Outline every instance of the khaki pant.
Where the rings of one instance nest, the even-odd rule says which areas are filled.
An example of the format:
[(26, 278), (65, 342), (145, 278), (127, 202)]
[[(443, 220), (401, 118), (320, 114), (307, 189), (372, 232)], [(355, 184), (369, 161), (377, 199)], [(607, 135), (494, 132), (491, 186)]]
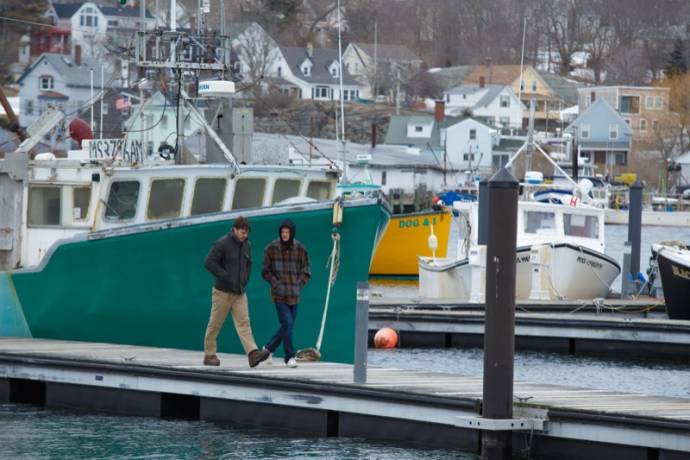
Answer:
[(213, 288), (212, 293), (212, 308), (205, 336), (204, 345), (204, 351), (206, 355), (214, 355), (217, 351), (217, 337), (229, 313), (231, 312), (237, 333), (246, 354), (258, 348), (252, 334), (248, 310), (247, 294), (236, 294), (224, 292)]

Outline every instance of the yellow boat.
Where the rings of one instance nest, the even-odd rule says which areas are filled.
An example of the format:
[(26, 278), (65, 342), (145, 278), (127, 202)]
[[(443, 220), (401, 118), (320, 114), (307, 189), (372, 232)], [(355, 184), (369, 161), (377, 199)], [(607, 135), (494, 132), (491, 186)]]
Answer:
[(369, 274), (379, 276), (418, 276), (418, 256), (432, 257), (432, 252), (428, 245), (428, 241), (432, 226), (438, 241), (438, 246), (436, 250), (436, 257), (446, 257), (452, 214), (450, 210), (432, 211), (396, 215), (392, 216), (384, 234), (376, 250), (372, 263)]

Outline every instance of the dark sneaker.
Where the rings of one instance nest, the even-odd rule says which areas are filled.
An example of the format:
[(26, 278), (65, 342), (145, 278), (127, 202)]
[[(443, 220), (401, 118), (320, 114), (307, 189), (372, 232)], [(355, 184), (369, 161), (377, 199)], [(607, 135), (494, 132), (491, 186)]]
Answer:
[(216, 355), (215, 354), (213, 355), (205, 355), (204, 357), (203, 364), (209, 366), (218, 366), (220, 365), (220, 361)]
[(257, 349), (251, 351), (248, 355), (249, 366), (253, 368), (257, 366), (261, 362), (266, 360), (270, 356), (270, 351), (265, 348), (260, 351)]

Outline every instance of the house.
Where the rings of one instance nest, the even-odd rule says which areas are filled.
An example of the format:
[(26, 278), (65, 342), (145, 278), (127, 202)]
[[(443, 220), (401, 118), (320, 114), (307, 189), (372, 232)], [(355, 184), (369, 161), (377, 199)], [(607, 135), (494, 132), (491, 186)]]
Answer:
[(578, 89), (578, 102), (581, 113), (592, 105), (599, 99), (605, 99), (628, 124), (632, 130), (633, 139), (643, 141), (647, 139), (660, 124), (669, 119), (670, 115), (669, 105), (670, 89), (662, 87), (603, 86), (582, 88)]
[[(51, 1), (44, 17), (52, 19), (58, 30), (69, 31), (70, 54), (74, 54), (74, 49), (78, 44), (85, 56), (105, 56), (109, 54), (106, 44), (110, 43), (120, 47), (132, 40), (132, 34), (139, 30), (140, 13), (139, 8), (127, 7), (105, 6), (92, 2), (66, 3), (55, 3)], [(146, 14), (146, 29), (150, 30), (156, 27), (157, 21), (147, 9)]]
[(467, 76), (475, 67), (467, 64), (462, 66), (457, 66), (441, 68), (433, 68), (428, 70), (428, 73), (441, 90), (448, 90), (458, 86), (462, 85)]
[(476, 170), (482, 173), (489, 172), (492, 168), (494, 147), (499, 144), (500, 138), (497, 130), (482, 121), (472, 117), (445, 117), (443, 103), (437, 103), (435, 115), (417, 115), (409, 116), (395, 115), (391, 117), (385, 140), (385, 145), (402, 145), (415, 148), (421, 151), (430, 151), (443, 164), (450, 169), (461, 170)]
[(563, 102), (554, 92), (547, 82), (532, 66), (508, 65), (490, 65), (488, 66), (476, 66), (464, 77), (463, 84), (479, 84), (483, 81), (490, 86), (495, 84), (510, 86), (515, 94), (517, 94), (524, 105), (523, 124), (527, 122), (529, 115), (530, 100), (535, 99), (534, 129), (546, 131), (554, 130), (559, 122), (559, 115), (563, 107)]
[(113, 139), (122, 137), (125, 125), (125, 120), (130, 117), (131, 109), (131, 101), (139, 98), (133, 94), (129, 94), (117, 88), (106, 88), (103, 93), (102, 102), (100, 96), (93, 105), (85, 107), (79, 112), (79, 117), (85, 120), (90, 120), (91, 116), (91, 111), (93, 110), (94, 125), (93, 132), (95, 138)]
[(628, 163), (628, 158), (632, 145), (632, 130), (626, 121), (604, 98), (599, 98), (578, 116), (573, 123), (564, 130), (573, 136), (575, 148), (580, 157), (587, 158), (596, 165), (604, 167), (599, 169), (612, 176), (621, 172)]
[[(177, 134), (177, 115), (176, 104), (158, 91), (145, 101), (142, 112), (141, 104), (131, 107), (131, 116), (124, 121), (125, 130), (129, 132), (131, 136), (138, 137), (146, 147), (147, 154), (154, 154), (163, 145), (175, 146)], [(184, 148), (202, 159), (206, 150), (206, 134), (203, 122), (196, 113), (191, 111), (187, 108), (180, 107), (180, 116), (184, 118)]]
[(446, 109), (446, 114), (452, 116), (460, 116), (469, 112), (472, 116), (484, 118), (490, 126), (518, 129), (522, 128), (522, 119), (525, 108), (513, 91), (510, 86), (498, 85), (486, 85), (482, 84), (465, 84), (443, 92)]
[[(340, 69), (337, 49), (317, 48), (309, 45), (305, 47), (280, 47), (280, 55), (273, 65), (269, 75), (281, 82), (283, 92), (300, 99), (309, 99), (326, 101), (331, 100), (340, 100)], [(343, 68), (342, 80), (343, 84), (343, 97), (344, 101), (357, 100), (360, 96), (361, 87), (344, 66)]]
[(379, 95), (385, 95), (400, 74), (401, 78), (409, 79), (418, 73), (423, 61), (404, 45), (357, 43), (353, 42), (349, 44), (343, 54), (343, 62), (352, 76), (362, 85), (361, 98), (366, 99), (373, 99), (374, 85), (376, 84)]
[(110, 81), (110, 72), (99, 59), (92, 57), (81, 57), (78, 46), (74, 57), (62, 54), (44, 53), (27, 68), (18, 81), (20, 88), (19, 95), (21, 103), (20, 115), (20, 122), (23, 126), (27, 126), (37, 119), (48, 106), (55, 106), (66, 114), (76, 113), (87, 107), (92, 96), (91, 85), (93, 80), (93, 95), (96, 96), (101, 87), (101, 71), (104, 71), (104, 81)]

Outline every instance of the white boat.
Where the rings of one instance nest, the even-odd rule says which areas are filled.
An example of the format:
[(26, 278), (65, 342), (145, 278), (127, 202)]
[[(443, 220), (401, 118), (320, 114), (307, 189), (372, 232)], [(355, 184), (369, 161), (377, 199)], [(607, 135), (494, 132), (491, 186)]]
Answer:
[[(518, 225), (516, 265), (516, 298), (520, 300), (531, 299), (540, 300), (559, 299), (574, 300), (578, 299), (589, 300), (608, 295), (611, 284), (622, 270), (617, 262), (604, 254), (605, 247), (603, 210), (586, 205), (572, 206), (557, 204), (520, 201), (518, 205)], [(424, 258), (420, 259), (420, 297), (449, 298), (468, 301), (481, 301), (484, 289), (481, 273), (484, 265), (482, 249), (477, 247), (477, 232), (471, 232), (469, 250), (466, 240), (460, 241), (459, 258), (453, 260)], [(477, 203), (460, 203), (455, 206), (461, 214), (465, 214), (473, 229), (478, 228)]]

